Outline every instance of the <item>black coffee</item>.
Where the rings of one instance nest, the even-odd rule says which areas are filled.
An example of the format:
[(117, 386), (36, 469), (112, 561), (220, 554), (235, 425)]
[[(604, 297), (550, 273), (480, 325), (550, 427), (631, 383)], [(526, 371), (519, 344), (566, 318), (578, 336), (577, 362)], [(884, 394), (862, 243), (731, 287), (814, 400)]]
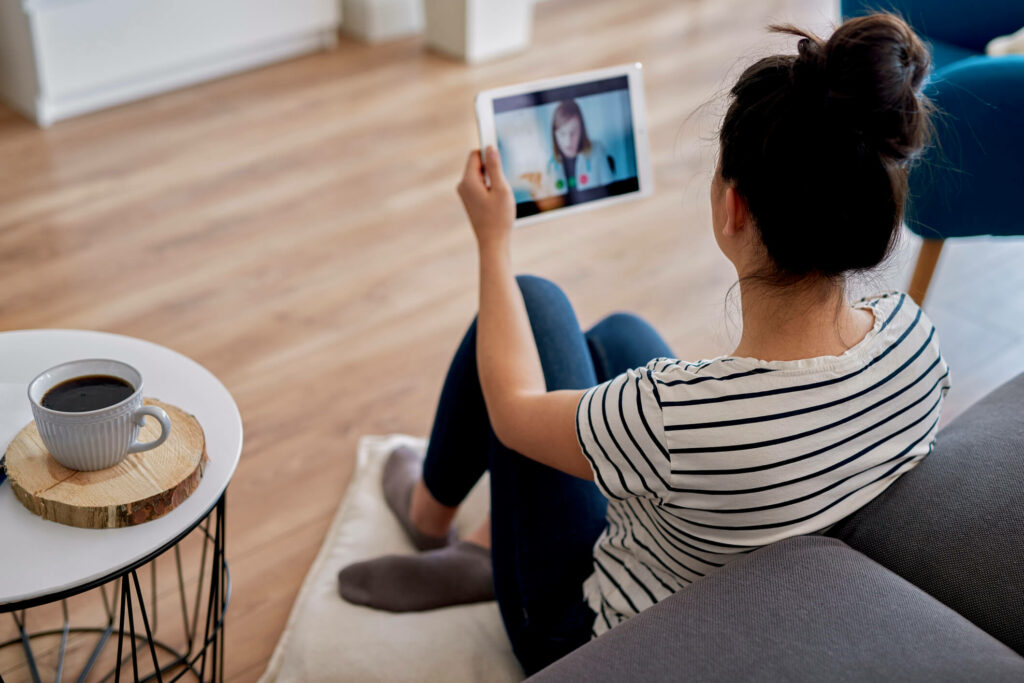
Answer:
[(42, 407), (61, 412), (84, 412), (102, 409), (118, 403), (132, 395), (135, 390), (133, 386), (118, 377), (103, 375), (90, 375), (67, 380), (51, 388), (43, 397), (41, 401)]

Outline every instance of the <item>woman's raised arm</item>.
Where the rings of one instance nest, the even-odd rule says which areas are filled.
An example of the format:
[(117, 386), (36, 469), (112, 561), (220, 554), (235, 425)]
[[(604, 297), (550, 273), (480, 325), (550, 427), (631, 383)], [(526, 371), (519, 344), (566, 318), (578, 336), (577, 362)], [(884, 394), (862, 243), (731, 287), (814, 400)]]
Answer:
[(504, 176), (497, 150), (490, 146), (486, 152), (486, 167), (491, 182), (489, 188), (484, 179), (484, 164), (479, 151), (471, 152), (458, 190), (475, 233), (479, 251), (480, 275), (479, 313), (477, 327), (477, 362), (481, 385), (491, 423), (498, 437), (504, 445), (532, 459), (567, 473), (589, 480), (593, 478), (592, 471), (578, 444), (575, 423), (577, 405), (584, 392), (580, 390), (547, 391), (540, 361), (523, 298), (512, 271), (510, 259), (510, 234), (515, 214), (514, 196)]

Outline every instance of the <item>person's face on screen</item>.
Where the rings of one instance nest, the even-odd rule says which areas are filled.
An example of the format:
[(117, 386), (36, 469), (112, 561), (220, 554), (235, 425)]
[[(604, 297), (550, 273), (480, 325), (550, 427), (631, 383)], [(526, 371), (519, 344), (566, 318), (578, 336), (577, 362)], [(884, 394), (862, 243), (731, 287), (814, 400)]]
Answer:
[(555, 138), (561, 154), (567, 157), (575, 157), (579, 150), (582, 127), (579, 118), (574, 117), (555, 125)]

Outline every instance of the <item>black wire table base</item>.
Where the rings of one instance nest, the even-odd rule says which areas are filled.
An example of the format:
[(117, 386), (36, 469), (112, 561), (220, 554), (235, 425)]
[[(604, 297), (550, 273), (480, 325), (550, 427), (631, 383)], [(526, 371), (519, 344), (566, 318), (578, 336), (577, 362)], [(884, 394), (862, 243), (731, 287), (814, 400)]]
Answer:
[[(96, 590), (101, 594), (107, 622), (100, 627), (70, 627), (67, 600), (71, 595), (55, 596), (54, 600), (35, 601), (24, 609), (11, 611), (19, 636), (0, 644), (0, 650), (21, 645), (32, 682), (42, 682), (32, 643), (43, 638), (61, 636), (54, 681), (62, 681), (69, 635), (95, 633), (99, 636), (86, 663), (74, 680), (84, 683), (93, 671), (100, 656), (112, 638), (116, 640), (117, 658), (114, 668), (100, 677), (98, 672), (91, 680), (119, 683), (129, 661), (133, 681), (177, 681), (188, 675), (201, 682), (224, 680), (224, 651), (225, 617), (231, 593), (231, 579), (225, 553), (225, 531), (226, 495), (222, 494), (217, 503), (204, 518), (172, 543), (134, 565), (75, 590), (73, 594)], [(183, 652), (157, 638), (157, 558), (173, 549), (186, 646)], [(195, 530), (202, 540), (199, 576), (194, 599), (187, 599), (179, 542)], [(31, 607), (56, 601), (60, 599), (63, 617), (63, 628), (30, 632), (26, 624)], [(148, 612), (138, 572), (142, 566), (149, 566), (151, 582), (151, 606)], [(210, 572), (203, 625), (199, 618), (208, 559)], [(108, 599), (107, 585), (112, 588)], [(0, 683), (5, 678), (0, 671)]]

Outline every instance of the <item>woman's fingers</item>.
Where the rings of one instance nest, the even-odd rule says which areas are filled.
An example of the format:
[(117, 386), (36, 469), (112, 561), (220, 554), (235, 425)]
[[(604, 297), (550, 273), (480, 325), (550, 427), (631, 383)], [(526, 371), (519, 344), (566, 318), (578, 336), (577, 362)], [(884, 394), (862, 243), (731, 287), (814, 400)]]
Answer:
[(470, 197), (479, 197), (487, 192), (487, 188), (484, 180), (483, 171), (480, 154), (478, 150), (474, 150), (469, 154), (463, 176), (456, 188), (459, 195), (465, 201)]
[(483, 179), (483, 169), (481, 157), (479, 150), (472, 150), (468, 156), (464, 173), (464, 179)]
[(480, 189), (485, 189), (483, 171), (479, 150), (474, 150), (469, 153), (464, 171), (463, 176), (457, 188), (460, 194), (469, 191), (476, 191)]
[[(477, 149), (469, 154), (463, 176), (456, 188), (479, 241), (493, 242), (496, 238), (501, 241), (511, 227), (515, 217), (515, 204), (513, 194), (504, 176), (500, 163), (500, 158), (496, 149), (489, 147), (483, 154)], [(483, 160), (487, 159), (487, 171), (490, 178), (490, 186), (485, 182)]]
[[(459, 192), (487, 192), (496, 190), (503, 191), (509, 187), (501, 165), (500, 156), (496, 148), (489, 146), (482, 154), (480, 150), (473, 150), (468, 156), (462, 180), (459, 185)], [(485, 181), (484, 175), (485, 169), (490, 179), (490, 187)]]
[(492, 181), (492, 186), (495, 181), (502, 183), (507, 183), (505, 178), (498, 151), (494, 146), (488, 146), (485, 153), (487, 172)]
[(511, 194), (511, 187), (505, 176), (499, 153), (495, 147), (489, 146), (485, 153), (487, 172), (490, 178), (490, 188), (492, 192), (497, 191), (503, 194)]

